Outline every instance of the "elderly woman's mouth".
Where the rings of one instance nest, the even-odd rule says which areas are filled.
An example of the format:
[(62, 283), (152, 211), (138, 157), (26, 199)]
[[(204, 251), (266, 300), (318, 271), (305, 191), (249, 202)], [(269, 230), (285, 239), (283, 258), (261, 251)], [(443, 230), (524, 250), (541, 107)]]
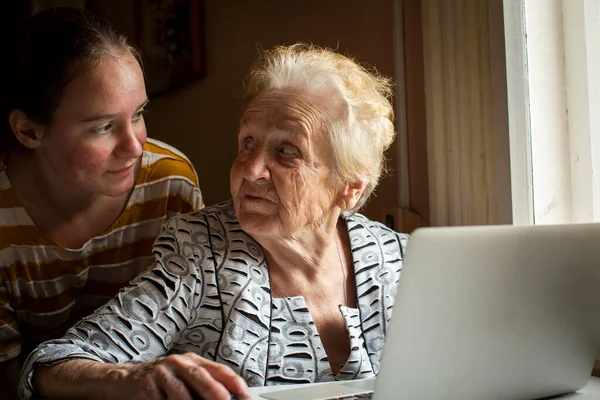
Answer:
[(265, 197), (253, 195), (244, 195), (242, 199), (246, 202), (266, 203), (270, 203), (274, 204), (276, 202), (266, 197)]

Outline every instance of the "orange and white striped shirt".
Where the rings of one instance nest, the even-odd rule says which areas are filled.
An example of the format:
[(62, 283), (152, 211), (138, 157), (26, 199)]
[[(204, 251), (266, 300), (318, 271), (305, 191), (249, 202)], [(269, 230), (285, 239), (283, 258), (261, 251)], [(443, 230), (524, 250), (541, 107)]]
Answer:
[(20, 203), (8, 179), (3, 157), (0, 153), (0, 362), (12, 359), (41, 341), (59, 336), (76, 321), (87, 315), (111, 298), (132, 279), (153, 263), (152, 246), (165, 220), (176, 213), (187, 213), (203, 207), (203, 203), (196, 173), (190, 161), (176, 149), (159, 141), (148, 139), (144, 147), (140, 172), (126, 208), (106, 233), (91, 239), (78, 249), (64, 248), (36, 226)]

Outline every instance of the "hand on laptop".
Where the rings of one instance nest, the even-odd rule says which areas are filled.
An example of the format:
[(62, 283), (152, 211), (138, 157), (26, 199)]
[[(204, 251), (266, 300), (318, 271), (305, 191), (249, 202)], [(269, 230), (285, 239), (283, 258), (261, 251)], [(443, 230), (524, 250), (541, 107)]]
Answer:
[[(140, 364), (107, 364), (89, 360), (75, 359), (51, 366), (41, 367), (34, 376), (34, 386), (44, 398), (105, 398), (134, 400), (138, 399), (151, 400), (174, 399), (191, 400), (200, 398), (204, 400), (230, 400), (232, 396), (244, 399), (251, 397), (248, 388), (244, 380), (229, 367), (206, 359), (194, 353), (187, 353), (180, 355), (171, 355)], [(73, 374), (77, 374), (78, 384), (73, 383)]]
[[(190, 399), (200, 397), (204, 400), (229, 400), (232, 394), (242, 398), (249, 398), (250, 394), (244, 380), (229, 367), (206, 359), (194, 353), (188, 353), (180, 355), (170, 355), (166, 357), (162, 357), (150, 362), (133, 366), (123, 381), (124, 389), (134, 395), (140, 395), (144, 398), (163, 398), (162, 393), (167, 398)], [(158, 393), (158, 397), (154, 396)]]

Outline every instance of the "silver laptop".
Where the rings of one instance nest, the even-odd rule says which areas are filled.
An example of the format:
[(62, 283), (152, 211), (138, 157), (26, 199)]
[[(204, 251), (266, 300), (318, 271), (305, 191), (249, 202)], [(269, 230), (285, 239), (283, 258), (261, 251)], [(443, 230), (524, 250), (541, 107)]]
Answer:
[(368, 398), (371, 391), (373, 399), (537, 399), (576, 391), (588, 382), (599, 346), (600, 332), (600, 223), (530, 227), (502, 226), (422, 228), (414, 232), (409, 242), (379, 374), (376, 379), (307, 386), (261, 394), (265, 398), (273, 400), (305, 400), (336, 398)]

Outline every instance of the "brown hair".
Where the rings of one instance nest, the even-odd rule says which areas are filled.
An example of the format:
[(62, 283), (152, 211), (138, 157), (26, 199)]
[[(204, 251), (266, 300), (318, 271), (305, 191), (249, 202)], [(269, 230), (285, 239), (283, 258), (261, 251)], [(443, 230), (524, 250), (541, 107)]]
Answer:
[(129, 44), (126, 37), (118, 33), (109, 26), (96, 20), (85, 11), (73, 8), (53, 8), (34, 15), (26, 24), (13, 48), (8, 53), (12, 54), (8, 70), (5, 74), (5, 83), (0, 91), (0, 109), (5, 120), (0, 133), (0, 152), (18, 143), (8, 123), (8, 115), (11, 110), (18, 109), (34, 122), (48, 124), (52, 122), (53, 115), (60, 103), (64, 89), (73, 79), (92, 68), (103, 58), (109, 56), (118, 56), (124, 52), (131, 52), (141, 64), (138, 51)]

